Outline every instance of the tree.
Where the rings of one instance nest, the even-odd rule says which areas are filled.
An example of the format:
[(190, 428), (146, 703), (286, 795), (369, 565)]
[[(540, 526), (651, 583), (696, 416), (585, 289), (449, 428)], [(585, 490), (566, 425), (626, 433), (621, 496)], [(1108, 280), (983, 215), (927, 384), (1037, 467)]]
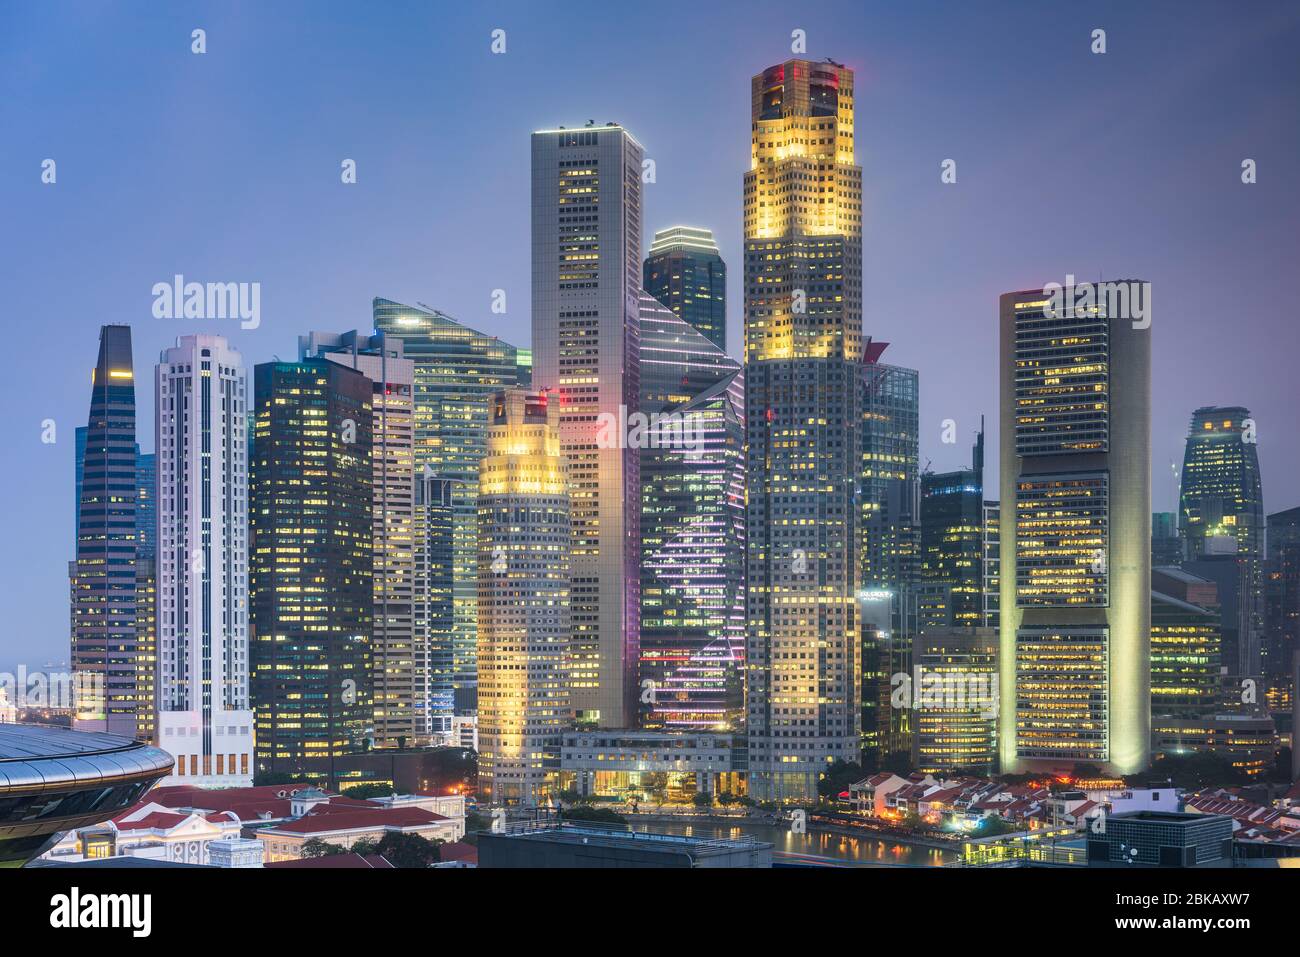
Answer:
[(301, 858), (317, 858), (347, 853), (347, 849), (339, 845), (328, 842), (320, 838), (310, 838), (303, 843), (300, 852)]
[(584, 821), (594, 823), (617, 825), (627, 825), (627, 819), (608, 808), (598, 808), (587, 805), (566, 809), (561, 812), (561, 820), (572, 821)]
[(971, 832), (972, 836), (981, 838), (1010, 833), (1015, 830), (1015, 826), (996, 815), (988, 815), (981, 820), (977, 826)]
[(713, 803), (713, 799), (712, 795), (704, 792), (697, 792), (692, 799), (694, 805), (698, 808), (706, 808), (711, 807)]
[(253, 784), (257, 786), (287, 785), (304, 782), (306, 779), (301, 775), (297, 775), (286, 772), (259, 772), (254, 775)]
[(395, 790), (393, 786), (387, 784), (371, 783), (366, 783), (347, 788), (341, 791), (343, 796), (360, 800), (388, 796), (395, 794)]
[(406, 834), (391, 831), (386, 833), (375, 848), (375, 852), (385, 858), (397, 868), (422, 869), (441, 860), (439, 848), (443, 841), (431, 841), (418, 834)]
[(865, 776), (860, 765), (855, 762), (845, 762), (837, 759), (827, 770), (818, 783), (818, 792), (820, 797), (824, 799), (833, 800), (843, 791), (848, 789), (850, 785), (859, 781)]

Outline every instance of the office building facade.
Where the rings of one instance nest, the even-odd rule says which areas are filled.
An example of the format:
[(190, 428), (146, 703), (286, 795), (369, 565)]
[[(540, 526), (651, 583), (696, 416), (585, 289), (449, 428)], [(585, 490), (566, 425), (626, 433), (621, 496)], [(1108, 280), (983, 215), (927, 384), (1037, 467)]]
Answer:
[(150, 693), (138, 685), (137, 562), (136, 410), (130, 327), (112, 324), (101, 328), (98, 355), (92, 378), (92, 394), (78, 477), (77, 543), (76, 560), (72, 563), (71, 662), (77, 697), (72, 725), (78, 730), (116, 734), (131, 738), (147, 733), (148, 722), (139, 712), (152, 706)]
[[(643, 149), (627, 130), (615, 125), (534, 132), (532, 136), (532, 337), (534, 345), (534, 385), (549, 390), (560, 407), (560, 438), (572, 485), (571, 592), (572, 629), (571, 662), (572, 703), (579, 721), (601, 727), (630, 727), (636, 720), (639, 698), (637, 679), (640, 617), (640, 500), (639, 455), (620, 426), (640, 402), (638, 333), (642, 274), (642, 201)], [(617, 427), (602, 438), (602, 421)]]
[(551, 394), (515, 388), (497, 393), (490, 413), (487, 452), (480, 465), (478, 637), (479, 681), (478, 725), (480, 794), (493, 804), (535, 805), (557, 792), (560, 735), (570, 724), (572, 711), (567, 670), (570, 638), (569, 565), (571, 535), (568, 485), (559, 436), (560, 412)]
[(373, 669), (373, 739), (376, 747), (403, 747), (427, 744), (431, 740), (428, 633), (417, 629), (417, 606), (421, 589), (417, 578), (414, 446), (415, 442), (414, 361), (405, 357), (403, 339), (381, 335), (364, 336), (354, 331), (340, 334), (314, 332), (298, 338), (300, 359), (315, 356), (360, 372), (370, 383), (373, 540), (373, 637), (370, 650)]
[(158, 744), (177, 760), (170, 781), (207, 788), (251, 785), (254, 723), (249, 697), (248, 598), (248, 498), (247, 379), (241, 355), (221, 336), (189, 334), (161, 353), (155, 376), (156, 444), (158, 463)]
[[(532, 374), (532, 353), (479, 331), (423, 304), (409, 305), (377, 297), (373, 302), (374, 329), (389, 340), (402, 339), (403, 356), (414, 363), (414, 476), (432, 475), (452, 483), (454, 520), (453, 599), (451, 620), (428, 619), (425, 634), (418, 639), (427, 645), (430, 661), (445, 663), (432, 668), (429, 680), (433, 697), (442, 702), (450, 690), (456, 713), (473, 714), (476, 694), (477, 546), (477, 470), (486, 447), (488, 409), (491, 396), (501, 388), (530, 385)], [(452, 714), (439, 712), (430, 715), (430, 724), (447, 725)], [(425, 600), (417, 596), (417, 607)]]
[(744, 382), (740, 364), (652, 297), (642, 295), (640, 333), (641, 412), (647, 417), (644, 446), (640, 451), (641, 533), (640, 719), (642, 727), (684, 731), (732, 729), (742, 727), (745, 638), (745, 531)]
[(1004, 294), (1000, 302), (1001, 540), (1000, 662), (1002, 697), (1000, 744), (1003, 771), (1091, 764), (1122, 774), (1143, 770), (1149, 762), (1150, 702), (1150, 329), (1103, 306), (1064, 308), (1042, 289)]
[(819, 779), (832, 762), (859, 760), (861, 646), (858, 593), (861, 570), (857, 489), (860, 467), (862, 365), (861, 170), (854, 162), (854, 84), (852, 71), (839, 65), (795, 59), (770, 67), (751, 79), (751, 164), (743, 179), (747, 470), (747, 723), (750, 794), (757, 800), (794, 801), (815, 798)]
[(256, 720), (257, 772), (301, 774), (311, 760), (365, 751), (373, 734), (371, 664), (373, 619), (371, 381), (363, 374), (320, 358), (295, 362), (268, 362), (255, 367), (255, 432), (250, 494), (251, 694)]
[(1256, 438), (1256, 425), (1248, 409), (1241, 407), (1201, 407), (1193, 413), (1184, 451), (1179, 504), (1179, 530), (1187, 559), (1194, 562), (1210, 554), (1223, 554), (1228, 541), (1235, 543), (1235, 553), (1244, 570), (1243, 623), (1235, 662), (1228, 666), (1243, 676), (1259, 676), (1262, 672), (1261, 645), (1264, 609), (1262, 564), (1264, 556), (1265, 520)]
[(656, 299), (722, 351), (726, 351), (726, 268), (710, 230), (698, 227), (676, 226), (656, 232), (643, 267), (643, 287), (646, 293)]

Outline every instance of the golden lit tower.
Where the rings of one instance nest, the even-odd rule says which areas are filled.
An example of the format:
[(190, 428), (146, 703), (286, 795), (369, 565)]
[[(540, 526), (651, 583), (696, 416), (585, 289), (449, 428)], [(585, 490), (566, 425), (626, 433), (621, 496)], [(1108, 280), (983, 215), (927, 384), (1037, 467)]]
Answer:
[(751, 794), (761, 800), (804, 800), (815, 797), (818, 779), (831, 762), (859, 760), (860, 670), (858, 523), (855, 494), (859, 462), (859, 384), (862, 374), (861, 169), (853, 163), (853, 72), (841, 65), (792, 59), (752, 77), (752, 164), (744, 179), (745, 357), (748, 489), (747, 713)]
[(559, 404), (551, 394), (515, 388), (497, 392), (489, 407), (487, 449), (479, 468), (478, 517), (478, 710), (480, 794), (493, 804), (534, 805), (553, 793), (560, 735), (572, 716), (567, 669), (570, 640), (570, 514), (567, 478), (561, 452)]

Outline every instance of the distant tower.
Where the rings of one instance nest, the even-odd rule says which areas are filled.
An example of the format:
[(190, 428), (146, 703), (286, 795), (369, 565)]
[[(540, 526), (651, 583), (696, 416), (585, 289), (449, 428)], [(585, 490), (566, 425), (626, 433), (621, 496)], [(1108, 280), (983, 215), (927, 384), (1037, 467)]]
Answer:
[(1043, 770), (1089, 763), (1125, 775), (1147, 768), (1150, 748), (1150, 476), (1151, 330), (1104, 307), (1075, 306), (1077, 287), (1068, 287), (1070, 307), (1061, 308), (1042, 290), (1006, 293), (1000, 303), (1001, 540), (1000, 665), (1002, 771)]
[(1189, 563), (1234, 551), (1242, 571), (1241, 621), (1235, 660), (1226, 663), (1237, 675), (1254, 676), (1262, 674), (1261, 645), (1264, 609), (1262, 564), (1264, 556), (1265, 519), (1254, 423), (1246, 407), (1201, 407), (1193, 413), (1185, 446), (1179, 507), (1179, 531)]
[(78, 692), (73, 726), (79, 730), (109, 732), (135, 738), (140, 726), (138, 711), (151, 706), (146, 689), (138, 689), (138, 642), (136, 616), (137, 577), (136, 414), (130, 326), (108, 325), (101, 328), (98, 358), (93, 374), (89, 417), (84, 433), (84, 451), (79, 461), (76, 562), (72, 564), (72, 637), (71, 662)]
[(726, 268), (710, 229), (686, 226), (676, 226), (657, 232), (644, 263), (643, 274), (643, 289), (724, 352), (726, 348)]
[(247, 383), (242, 358), (221, 336), (188, 334), (162, 353), (156, 371), (156, 443), (158, 467), (158, 745), (177, 759), (169, 783), (210, 787), (247, 786), (252, 783), (253, 719), (249, 696), (248, 597), (248, 500)]
[(570, 633), (569, 576), (570, 537), (569, 490), (559, 443), (559, 411), (551, 395), (516, 388), (497, 393), (490, 412), (487, 454), (481, 462), (479, 495), (478, 624), (479, 696), (479, 788), (491, 803), (533, 805), (555, 794), (560, 736), (571, 720), (570, 687), (566, 672)]

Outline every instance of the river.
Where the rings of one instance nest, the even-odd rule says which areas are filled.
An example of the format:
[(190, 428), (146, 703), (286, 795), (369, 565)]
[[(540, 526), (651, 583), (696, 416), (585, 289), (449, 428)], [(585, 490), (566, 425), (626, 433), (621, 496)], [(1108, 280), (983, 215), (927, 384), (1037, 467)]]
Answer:
[(639, 822), (631, 818), (633, 830), (712, 838), (722, 838), (748, 836), (774, 845), (775, 863), (800, 863), (833, 866), (938, 866), (957, 859), (957, 852), (905, 844), (885, 839), (851, 836), (813, 830), (803, 834), (793, 834), (788, 828), (760, 822), (743, 821), (733, 825), (727, 824), (674, 821)]

